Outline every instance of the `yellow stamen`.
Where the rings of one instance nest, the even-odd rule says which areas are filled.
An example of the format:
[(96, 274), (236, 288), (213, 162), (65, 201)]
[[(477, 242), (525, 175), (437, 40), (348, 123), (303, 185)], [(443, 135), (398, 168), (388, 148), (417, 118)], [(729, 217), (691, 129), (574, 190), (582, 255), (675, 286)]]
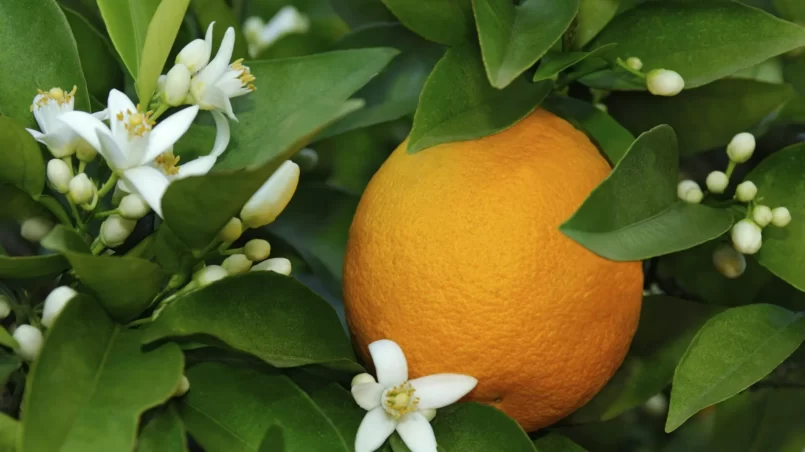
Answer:
[(162, 154), (155, 159), (157, 165), (161, 166), (164, 172), (169, 175), (176, 175), (179, 171), (178, 164), (180, 160), (181, 156), (174, 156), (173, 151), (169, 151)]

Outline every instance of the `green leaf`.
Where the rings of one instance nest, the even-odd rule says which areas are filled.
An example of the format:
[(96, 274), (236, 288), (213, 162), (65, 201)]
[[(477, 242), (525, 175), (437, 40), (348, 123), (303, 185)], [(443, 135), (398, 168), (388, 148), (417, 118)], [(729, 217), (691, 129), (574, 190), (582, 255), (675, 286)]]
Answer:
[(805, 45), (805, 28), (779, 19), (763, 11), (734, 2), (649, 2), (628, 11), (616, 17), (591, 44), (596, 47), (608, 43), (617, 43), (618, 47), (608, 54), (611, 58), (620, 57), (624, 59), (634, 56), (642, 59), (644, 72), (659, 68), (674, 70), (684, 78), (686, 89), (701, 86), (763, 61), (772, 57)]
[(190, 0), (162, 0), (150, 20), (142, 47), (141, 61), (136, 78), (136, 86), (141, 106), (149, 105), (157, 84), (158, 79), (166, 62), (181, 25)]
[[(5, 385), (8, 381), (11, 375), (22, 366), (22, 359), (18, 355), (7, 353), (0, 353), (0, 384)], [(0, 438), (0, 444), (3, 442)], [(3, 435), (0, 432), (0, 437)], [(14, 341), (15, 345), (16, 341)]]
[(50, 276), (53, 276), (65, 270), (69, 267), (67, 262), (62, 256), (55, 254), (49, 255), (16, 257), (6, 256), (0, 256), (0, 278), (21, 279), (26, 279)]
[(380, 0), (331, 0), (330, 4), (335, 11), (348, 25), (354, 29), (364, 25), (375, 24), (385, 22), (392, 22), (396, 19)]
[(371, 24), (356, 31), (339, 41), (338, 48), (345, 49), (378, 46), (395, 48), (401, 52), (377, 77), (355, 94), (355, 98), (366, 100), (365, 107), (347, 116), (325, 130), (318, 138), (324, 138), (352, 130), (397, 119), (415, 112), (420, 93), (428, 76), (436, 63), (444, 53), (444, 47), (424, 40), (397, 23)]
[(711, 450), (742, 452), (762, 452), (766, 451), (785, 452), (800, 452), (805, 444), (805, 431), (801, 427), (801, 420), (805, 418), (805, 392), (802, 388), (790, 389), (779, 388), (742, 393), (718, 405), (716, 409)]
[(774, 305), (757, 304), (730, 309), (710, 319), (695, 336), (676, 369), (674, 376), (668, 417), (665, 428), (666, 432), (673, 431), (699, 410), (727, 399), (758, 381), (772, 371), (799, 347), (805, 339), (805, 317)]
[[(13, 220), (20, 223), (27, 219), (34, 217), (41, 217), (50, 218), (51, 214), (40, 204), (33, 200), (29, 194), (18, 188), (7, 183), (0, 183), (0, 219), (7, 220)], [(47, 197), (42, 195), (40, 201)]]
[(56, 225), (42, 240), (40, 243), (43, 247), (58, 252), (71, 252), (87, 254), (91, 253), (90, 247), (81, 237), (77, 232), (63, 225)]
[(773, 0), (774, 7), (779, 12), (781, 17), (799, 23), (805, 20), (805, 4), (804, 4), (798, 0)]
[(546, 53), (562, 36), (571, 23), (578, 10), (579, 0), (556, 1), (552, 0), (525, 0), (516, 4), (509, 0), (473, 0), (473, 9), (477, 26), (483, 60), (490, 83), (498, 89), (505, 88)]
[(30, 108), (38, 89), (48, 90), (54, 87), (60, 87), (68, 91), (77, 86), (75, 109), (88, 111), (90, 106), (85, 79), (82, 71), (78, 52), (67, 21), (55, 0), (5, 0), (0, 3), (0, 42), (4, 42), (4, 48), (0, 55), (0, 114), (19, 120), (27, 127), (35, 127), (35, 122)]
[(615, 43), (605, 45), (587, 52), (548, 52), (542, 59), (533, 77), (534, 82), (549, 79), (564, 70), (584, 60), (589, 57), (597, 55), (601, 52), (608, 51), (616, 45)]
[(746, 179), (752, 181), (757, 185), (759, 197), (763, 204), (771, 207), (784, 206), (789, 209), (794, 220), (784, 228), (767, 227), (763, 232), (763, 246), (756, 256), (759, 263), (781, 278), (800, 290), (805, 291), (805, 275), (797, 270), (805, 261), (805, 182), (800, 176), (805, 169), (805, 144), (798, 144), (784, 149), (769, 156), (750, 172)]
[(479, 138), (507, 129), (532, 112), (550, 92), (553, 83), (548, 81), (532, 84), (521, 78), (504, 90), (498, 90), (489, 85), (475, 44), (467, 44), (449, 49), (428, 78), (421, 94), (408, 143), (407, 152), (414, 153), (439, 144)]
[(187, 441), (184, 426), (181, 419), (178, 414), (174, 404), (171, 403), (157, 410), (153, 418), (145, 425), (140, 434), (137, 441), (137, 452), (183, 452), (187, 451)]
[(534, 441), (534, 446), (537, 452), (586, 452), (586, 450), (571, 440), (561, 435), (554, 433), (549, 433), (549, 434)]
[(148, 352), (141, 350), (141, 331), (123, 329), (112, 321), (98, 304), (86, 296), (80, 295), (70, 301), (47, 334), (42, 352), (33, 365), (25, 390), (20, 451), (33, 452), (50, 450), (92, 452), (101, 452), (134, 449), (139, 414), (168, 400), (172, 395), (182, 375), (183, 359), (179, 346), (167, 344)]
[(20, 428), (20, 422), (4, 413), (0, 413), (0, 451), (5, 452), (12, 452), (17, 450), (17, 444)]
[(206, 30), (212, 22), (215, 22), (213, 33), (213, 48), (218, 48), (227, 29), (231, 27), (235, 29), (235, 45), (233, 51), (233, 60), (241, 58), (249, 58), (247, 42), (242, 32), (240, 24), (235, 17), (233, 12), (227, 4), (225, 0), (191, 0), (191, 6), (202, 30)]
[(348, 446), (354, 445), (360, 423), (366, 414), (366, 411), (358, 406), (349, 390), (331, 381), (307, 376), (303, 377), (304, 370), (290, 376), (293, 380), (311, 399), (331, 422)]
[(4, 346), (14, 350), (18, 349), (19, 345), (15, 339), (11, 335), (3, 326), (0, 326), (0, 346)]
[(276, 423), (283, 427), (283, 438), (286, 450), (312, 451), (316, 450), (339, 451), (352, 451), (353, 444), (348, 443), (317, 404), (289, 378), (275, 370), (266, 369), (264, 373), (248, 368), (230, 367), (221, 363), (207, 362), (192, 367), (186, 372), (192, 389), (180, 400), (180, 413), (191, 436), (208, 452), (223, 452), (258, 451), (268, 428)]
[(360, 372), (350, 345), (333, 308), (323, 299), (294, 279), (272, 272), (250, 272), (244, 275), (228, 278), (183, 296), (168, 304), (146, 331), (144, 342), (152, 342), (167, 338), (187, 338), (193, 336), (199, 342), (206, 342), (212, 337), (232, 348), (249, 353), (276, 367), (290, 367), (320, 363), (333, 368)]
[[(9, 117), (0, 116), (0, 159), (3, 163), (0, 167), (0, 183), (7, 182), (26, 192), (35, 199), (41, 195), (45, 182), (45, 166), (40, 149), (37, 143), (20, 123)], [(9, 82), (3, 81), (4, 85)]]
[(283, 431), (279, 425), (272, 425), (267, 430), (258, 450), (260, 452), (265, 452), (286, 451)]
[(725, 147), (734, 135), (747, 130), (760, 123), (762, 119), (791, 99), (794, 93), (789, 85), (774, 84), (742, 79), (723, 79), (699, 88), (685, 91), (674, 97), (654, 96), (648, 93), (630, 92), (613, 93), (606, 101), (610, 114), (633, 133), (640, 133), (661, 124), (670, 124), (678, 134), (680, 154), (684, 156), (718, 147)]
[(730, 229), (733, 219), (729, 210), (681, 202), (676, 199), (678, 163), (675, 133), (669, 126), (659, 126), (639, 136), (612, 172), (589, 196), (572, 217), (559, 227), (563, 233), (597, 254), (609, 259), (621, 261), (641, 260), (689, 248), (717, 237)]
[(416, 33), (432, 41), (449, 45), (461, 44), (474, 34), (473, 19), (471, 0), (433, 0), (425, 2), (417, 0), (382, 0), (386, 7), (398, 18), (401, 23)]
[(440, 450), (447, 452), (487, 452), (493, 450), (497, 452), (535, 452), (534, 446), (529, 438), (516, 422), (495, 408), (473, 402), (456, 404), (439, 410), (432, 424)]
[(582, 48), (598, 34), (616, 14), (622, 0), (580, 0), (576, 22), (572, 37), (573, 48), (578, 49)]
[(96, 0), (109, 34), (116, 49), (132, 77), (137, 77), (140, 73), (140, 65), (149, 24), (159, 5), (161, 0)]

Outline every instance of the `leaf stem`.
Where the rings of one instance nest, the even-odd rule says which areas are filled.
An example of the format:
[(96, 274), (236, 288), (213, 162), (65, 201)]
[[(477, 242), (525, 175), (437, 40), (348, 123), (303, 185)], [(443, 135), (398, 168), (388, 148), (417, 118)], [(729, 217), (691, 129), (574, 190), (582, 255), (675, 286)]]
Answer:
[(727, 168), (725, 173), (728, 179), (730, 179), (732, 174), (735, 169), (737, 165), (737, 163), (731, 160), (730, 161)]
[(101, 212), (97, 212), (92, 215), (96, 218), (102, 218), (110, 216), (118, 213), (118, 209), (112, 209), (114, 210), (110, 210)]
[(156, 121), (161, 115), (165, 113), (169, 107), (168, 105), (160, 102), (159, 106), (155, 112), (150, 118), (152, 121)]
[(119, 178), (118, 174), (115, 172), (113, 172), (109, 179), (106, 182), (98, 191), (98, 197), (100, 198), (104, 196), (114, 187), (117, 182)]

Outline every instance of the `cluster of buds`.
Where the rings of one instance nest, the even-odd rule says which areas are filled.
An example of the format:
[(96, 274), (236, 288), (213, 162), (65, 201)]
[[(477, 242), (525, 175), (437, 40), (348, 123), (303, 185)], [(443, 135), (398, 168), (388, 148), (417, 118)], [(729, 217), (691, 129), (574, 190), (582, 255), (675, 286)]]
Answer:
[(625, 60), (618, 59), (617, 62), (622, 68), (635, 75), (645, 80), (647, 89), (651, 94), (659, 96), (674, 96), (680, 93), (685, 87), (685, 82), (682, 76), (675, 71), (661, 68), (652, 69), (647, 73), (642, 73), (643, 63), (638, 57), (631, 56)]
[[(43, 332), (38, 328), (29, 324), (21, 324), (17, 326), (12, 335), (18, 345), (15, 351), (22, 358), (27, 361), (34, 361), (40, 354), (44, 341)], [(49, 328), (53, 325), (53, 323), (69, 302), (77, 295), (76, 291), (68, 286), (61, 286), (52, 290), (45, 300), (43, 310), (41, 321), (42, 326)], [(0, 313), (4, 313), (4, 317), (10, 313), (9, 301), (2, 298), (2, 303), (0, 306)]]

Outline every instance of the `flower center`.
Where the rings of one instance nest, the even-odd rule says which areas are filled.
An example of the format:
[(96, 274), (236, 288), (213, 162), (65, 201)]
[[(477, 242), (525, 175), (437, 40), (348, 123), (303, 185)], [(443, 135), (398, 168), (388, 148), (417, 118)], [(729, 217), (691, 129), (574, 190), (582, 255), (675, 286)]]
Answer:
[(386, 412), (397, 419), (408, 413), (416, 411), (418, 405), (420, 400), (418, 397), (414, 397), (415, 390), (409, 381), (385, 391), (383, 395), (382, 405)]
[[(77, 91), (77, 86), (74, 86), (71, 92), (66, 92), (60, 88), (56, 87), (52, 88), (48, 91), (37, 90), (41, 97), (36, 101), (35, 106), (40, 108), (46, 105), (51, 101), (55, 102), (59, 106), (67, 104), (71, 102)], [(31, 106), (31, 112), (34, 108), (34, 105)]]
[(178, 174), (179, 170), (178, 165), (181, 156), (174, 156), (173, 151), (167, 151), (162, 154), (155, 159), (156, 164), (168, 175), (174, 175)]
[(143, 113), (139, 104), (137, 105), (135, 113), (128, 109), (124, 112), (117, 112), (117, 120), (123, 122), (125, 128), (128, 132), (130, 138), (135, 136), (142, 137), (151, 130), (156, 121), (150, 119), (152, 112)]
[(232, 70), (239, 71), (241, 72), (239, 78), (244, 86), (251, 91), (255, 91), (256, 87), (252, 83), (257, 79), (250, 73), (250, 69), (246, 66), (242, 65), (243, 60), (242, 58), (233, 62), (231, 65)]

